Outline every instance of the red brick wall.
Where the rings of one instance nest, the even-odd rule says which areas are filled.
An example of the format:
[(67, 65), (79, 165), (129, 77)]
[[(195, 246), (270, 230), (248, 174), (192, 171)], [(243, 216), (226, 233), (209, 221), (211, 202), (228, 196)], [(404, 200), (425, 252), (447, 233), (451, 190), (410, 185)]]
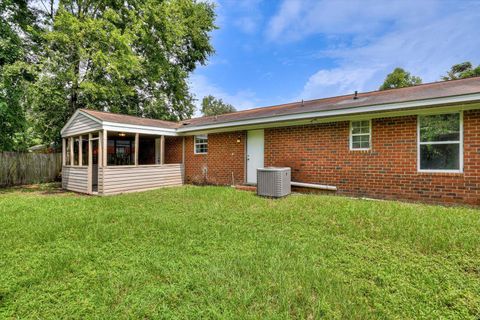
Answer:
[(372, 149), (368, 151), (349, 151), (349, 122), (340, 122), (281, 128), (265, 129), (265, 166), (288, 166), (292, 168), (292, 181), (336, 185), (339, 193), (347, 195), (391, 199), (401, 199), (417, 201), (445, 203), (460, 203), (480, 205), (480, 111), (464, 111), (464, 174), (417, 173), (417, 116), (376, 119), (372, 120)]
[[(464, 111), (464, 173), (417, 173), (417, 116), (376, 119), (372, 119), (372, 149), (368, 151), (349, 151), (349, 121), (289, 127), (265, 129), (265, 166), (288, 166), (292, 168), (292, 177), (294, 181), (334, 185), (338, 187), (337, 193), (346, 195), (390, 199), (401, 199), (437, 203), (452, 203), (480, 205), (480, 111)], [(207, 155), (194, 155), (193, 135), (186, 137), (185, 154), (185, 177), (187, 183), (232, 184), (232, 171), (236, 185), (245, 182), (245, 152), (246, 132), (209, 134), (209, 150)], [(177, 159), (181, 162), (181, 137), (166, 143), (166, 159)], [(171, 150), (169, 156), (168, 145)]]
[(166, 136), (165, 139), (165, 156), (164, 160), (166, 164), (181, 163), (182, 163), (182, 145), (183, 137), (172, 137)]
[[(186, 141), (185, 146), (185, 179), (187, 183), (192, 183), (201, 184), (203, 183), (223, 185), (240, 184), (244, 183), (245, 138), (246, 132), (231, 132), (227, 133), (208, 134), (208, 154), (194, 154), (194, 136), (189, 136), (185, 137)], [(241, 141), (237, 142), (238, 138)]]

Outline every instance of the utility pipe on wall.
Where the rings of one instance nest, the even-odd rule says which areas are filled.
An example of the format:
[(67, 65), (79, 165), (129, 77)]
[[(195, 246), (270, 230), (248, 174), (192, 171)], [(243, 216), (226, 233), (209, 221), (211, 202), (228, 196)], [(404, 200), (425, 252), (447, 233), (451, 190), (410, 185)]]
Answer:
[(291, 181), (291, 186), (302, 187), (307, 188), (311, 188), (325, 190), (336, 191), (337, 189), (337, 187), (335, 186), (323, 185), (307, 183), (295, 182)]

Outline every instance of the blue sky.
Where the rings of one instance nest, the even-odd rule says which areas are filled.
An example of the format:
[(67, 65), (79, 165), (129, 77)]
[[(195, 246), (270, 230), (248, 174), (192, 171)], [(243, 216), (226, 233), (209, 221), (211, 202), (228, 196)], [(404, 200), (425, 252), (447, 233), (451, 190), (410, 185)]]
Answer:
[(399, 66), (422, 78), (424, 82), (437, 81), (453, 64), (469, 60), (476, 65), (480, 64), (480, 1), (439, 1), (427, 0), (405, 1), (368, 1), (276, 0), (216, 0), (217, 24), (220, 28), (213, 33), (213, 42), (216, 52), (206, 66), (200, 66), (190, 78), (191, 90), (199, 100), (209, 93), (233, 105), (239, 110), (294, 101), (326, 97), (361, 91), (376, 90), (390, 71)]

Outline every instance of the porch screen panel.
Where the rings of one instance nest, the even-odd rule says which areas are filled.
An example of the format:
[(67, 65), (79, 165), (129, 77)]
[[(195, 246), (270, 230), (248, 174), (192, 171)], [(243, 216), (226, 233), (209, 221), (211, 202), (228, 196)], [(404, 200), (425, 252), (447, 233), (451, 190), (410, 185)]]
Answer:
[(155, 141), (155, 137), (150, 136), (146, 136), (140, 135), (139, 138), (139, 150), (138, 161), (139, 165), (146, 165), (155, 164), (155, 147), (156, 149)]
[(82, 164), (83, 166), (87, 166), (89, 165), (88, 160), (88, 151), (89, 145), (88, 136), (84, 136), (82, 142)]
[(126, 134), (120, 133), (109, 132), (108, 136), (107, 145), (107, 165), (111, 166), (134, 165), (135, 149), (135, 136), (130, 134)]
[(70, 138), (67, 138), (66, 141), (66, 146), (65, 153), (66, 151), (65, 157), (66, 161), (65, 165), (71, 165), (70, 147)]
[(73, 151), (74, 157), (73, 162), (72, 164), (77, 166), (78, 164), (79, 166), (79, 137), (75, 137), (74, 140), (73, 147)]

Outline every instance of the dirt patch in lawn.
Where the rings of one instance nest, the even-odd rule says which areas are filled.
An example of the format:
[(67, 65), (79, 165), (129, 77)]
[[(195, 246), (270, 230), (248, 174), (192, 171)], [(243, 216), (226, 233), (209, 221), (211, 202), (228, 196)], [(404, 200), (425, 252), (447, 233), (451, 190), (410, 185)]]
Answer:
[(82, 195), (61, 188), (61, 182), (55, 182), (53, 183), (34, 184), (28, 185), (16, 186), (4, 188), (0, 188), (0, 194), (15, 193), (28, 193), (48, 196), (51, 195), (76, 195), (80, 196)]

